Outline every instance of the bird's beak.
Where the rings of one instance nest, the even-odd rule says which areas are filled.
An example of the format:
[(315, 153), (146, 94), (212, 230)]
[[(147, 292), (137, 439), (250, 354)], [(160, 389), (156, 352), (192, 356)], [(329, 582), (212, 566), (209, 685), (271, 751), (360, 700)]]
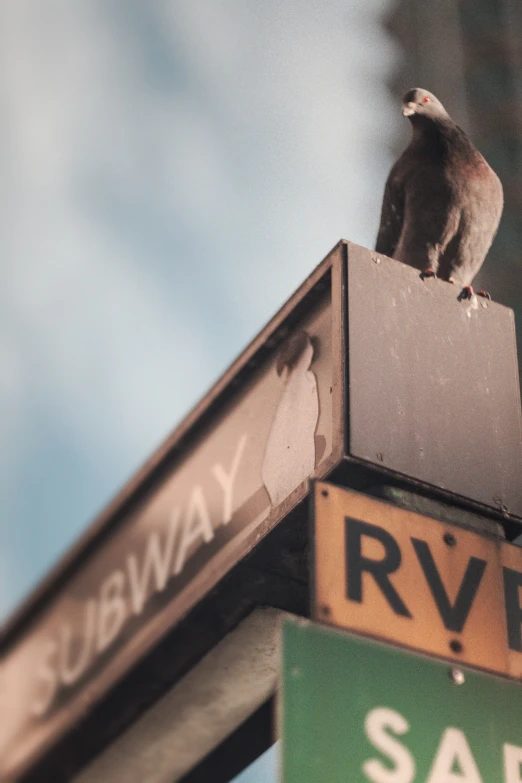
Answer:
[(405, 105), (403, 105), (402, 112), (403, 116), (407, 117), (412, 115), (415, 113), (416, 109), (415, 103), (411, 102), (410, 102)]

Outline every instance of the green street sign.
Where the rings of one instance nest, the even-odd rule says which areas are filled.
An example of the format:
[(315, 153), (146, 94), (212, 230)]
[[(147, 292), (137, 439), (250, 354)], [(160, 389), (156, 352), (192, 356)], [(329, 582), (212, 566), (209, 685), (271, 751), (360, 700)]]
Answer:
[(281, 721), (282, 783), (522, 783), (522, 687), (520, 683), (429, 658), (304, 621), (285, 621), (283, 628), (283, 668)]

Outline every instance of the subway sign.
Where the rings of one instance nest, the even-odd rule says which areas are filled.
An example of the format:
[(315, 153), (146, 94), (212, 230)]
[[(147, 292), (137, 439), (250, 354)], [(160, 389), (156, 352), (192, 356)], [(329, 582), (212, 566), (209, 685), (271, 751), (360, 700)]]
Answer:
[(0, 721), (0, 782), (13, 780), (94, 705), (104, 693), (186, 616), (285, 514), (307, 495), (309, 475), (326, 473), (333, 459), (332, 404), (332, 298), (326, 292), (301, 317), (299, 322), (262, 361), (247, 374), (194, 437), (163, 472), (143, 486), (137, 479), (137, 497), (123, 506), (109, 533), (84, 553), (61, 586), (43, 606), (16, 641), (5, 651), (0, 669), (0, 705), (8, 720)]
[(417, 514), (355, 492), (317, 481), (314, 486), (313, 522), (314, 562), (314, 617), (323, 622), (516, 678), (522, 677), (522, 548)]

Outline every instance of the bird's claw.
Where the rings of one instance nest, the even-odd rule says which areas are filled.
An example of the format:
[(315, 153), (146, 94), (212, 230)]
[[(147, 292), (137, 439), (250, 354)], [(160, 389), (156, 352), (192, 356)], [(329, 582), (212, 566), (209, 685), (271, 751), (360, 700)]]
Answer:
[(433, 277), (435, 280), (437, 276), (435, 271), (430, 267), (427, 268), (421, 272), (420, 277), (422, 281), (426, 278)]
[(491, 300), (491, 295), (486, 291), (481, 289), (481, 290), (476, 292), (477, 296), (480, 296), (489, 300)]
[(471, 299), (474, 293), (472, 286), (469, 285), (464, 287), (458, 297), (458, 301), (466, 300), (467, 299)]

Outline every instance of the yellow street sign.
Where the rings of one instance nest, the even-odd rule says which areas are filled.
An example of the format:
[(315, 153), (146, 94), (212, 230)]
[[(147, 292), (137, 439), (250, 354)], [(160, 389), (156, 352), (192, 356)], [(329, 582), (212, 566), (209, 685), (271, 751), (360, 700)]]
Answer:
[(513, 677), (522, 677), (522, 548), (411, 512), (355, 492), (322, 482), (315, 482), (313, 503), (314, 587), (314, 617), (320, 621)]

